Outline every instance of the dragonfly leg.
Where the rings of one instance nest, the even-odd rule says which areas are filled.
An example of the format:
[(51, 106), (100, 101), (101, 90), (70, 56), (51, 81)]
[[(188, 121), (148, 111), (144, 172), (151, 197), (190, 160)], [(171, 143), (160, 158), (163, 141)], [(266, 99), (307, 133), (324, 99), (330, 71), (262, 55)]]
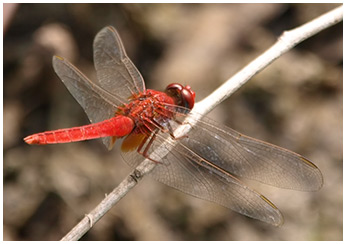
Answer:
[[(173, 132), (173, 129), (170, 123), (165, 123), (166, 125), (164, 126), (162, 125), (158, 122), (157, 121), (148, 119), (147, 121), (151, 124), (155, 126), (163, 132), (165, 133), (169, 133), (172, 139), (179, 140), (183, 138), (187, 138), (188, 137), (187, 135), (179, 136), (181, 137), (176, 137)], [(180, 121), (174, 121), (176, 122), (180, 125), (182, 125), (185, 123)], [(145, 126), (148, 127), (148, 125)]]
[[(171, 137), (176, 140), (180, 140), (184, 138), (188, 138), (188, 135), (187, 134), (177, 137), (174, 135), (173, 130), (173, 129), (170, 124), (167, 125), (168, 129), (167, 131), (167, 128), (165, 132), (170, 134)], [(179, 122), (182, 124), (184, 123)]]
[[(154, 120), (147, 118), (145, 118), (143, 122), (144, 125), (146, 125), (144, 126), (150, 130), (152, 130), (152, 127), (149, 125), (151, 125), (157, 128), (157, 129), (164, 130), (164, 127)], [(150, 124), (147, 124), (148, 122)], [(145, 123), (146, 121), (147, 123)]]
[[(172, 129), (171, 124), (167, 123), (167, 128), (161, 125), (157, 122), (150, 119), (146, 119), (146, 121), (150, 123), (150, 124), (155, 126), (156, 128), (161, 130), (161, 131), (165, 133), (169, 133), (172, 138), (176, 140), (179, 140), (184, 138), (188, 138), (188, 135), (184, 135), (182, 136), (176, 137), (173, 132), (173, 127)], [(145, 123), (144, 124), (150, 131), (150, 126)], [(179, 121), (180, 126), (181, 125), (186, 124), (184, 123)]]
[[(148, 155), (148, 151), (153, 142), (156, 137), (157, 130), (150, 136), (150, 139), (149, 138), (149, 136), (145, 137), (146, 138), (142, 141), (137, 150), (137, 152), (143, 156), (144, 157), (158, 164), (160, 164), (162, 163), (152, 158)], [(150, 142), (146, 143), (148, 139), (150, 140), (149, 141)], [(144, 147), (144, 149), (142, 152), (142, 148)], [(145, 148), (144, 146), (145, 144)]]

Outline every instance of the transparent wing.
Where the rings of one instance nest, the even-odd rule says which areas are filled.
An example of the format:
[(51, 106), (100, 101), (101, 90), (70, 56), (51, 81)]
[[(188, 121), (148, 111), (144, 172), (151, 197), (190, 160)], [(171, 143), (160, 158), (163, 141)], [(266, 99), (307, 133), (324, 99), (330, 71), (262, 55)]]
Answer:
[(244, 135), (230, 128), (223, 126), (208, 118), (202, 118), (192, 130), (188, 134), (188, 138), (183, 139), (181, 143), (206, 159), (214, 163), (219, 167), (234, 175), (254, 180), (278, 187), (297, 190), (310, 191), (315, 191), (321, 188), (323, 184), (323, 178), (321, 172), (312, 162), (300, 155), (289, 150), (258, 140)]
[[(151, 159), (160, 162), (150, 175), (157, 180), (181, 191), (196, 197), (217, 203), (242, 214), (277, 226), (283, 224), (283, 218), (279, 210), (270, 201), (260, 194), (248, 187), (229, 173), (219, 169), (213, 163), (206, 160), (188, 148), (180, 142), (172, 148), (168, 145), (167, 147), (163, 147), (165, 139), (171, 136), (164, 133), (158, 132), (155, 139), (152, 143), (148, 152)], [(138, 163), (145, 159), (143, 156), (135, 151), (121, 153), (124, 158), (132, 167), (136, 167)]]
[(116, 94), (121, 97), (126, 102), (130, 96), (145, 91), (145, 85), (142, 77), (140, 73), (131, 61), (127, 56), (123, 45), (119, 35), (113, 27), (109, 26), (104, 28), (96, 35), (93, 46), (94, 46), (94, 62), (97, 73), (98, 81), (99, 86), (113, 94)]
[[(159, 163), (152, 173), (153, 177), (161, 182), (194, 196), (220, 204), (245, 215), (279, 226), (282, 222), (282, 217), (278, 209), (266, 198), (248, 187), (235, 177), (237, 176), (255, 180), (278, 187), (299, 190), (313, 191), (320, 189), (324, 181), (321, 172), (312, 162), (300, 155), (293, 152), (265, 142), (245, 136), (227, 127), (220, 125), (208, 118), (202, 118), (186, 135), (177, 139), (171, 138), (170, 134), (159, 131), (151, 141), (153, 134), (145, 142), (142, 148), (148, 149), (146, 156)], [(174, 119), (168, 120), (161, 124), (166, 131), (173, 130), (183, 123), (189, 126), (193, 119), (184, 122), (188, 109), (167, 106), (165, 107), (172, 111), (178, 111)], [(134, 167), (145, 158), (134, 150), (129, 152), (123, 152), (125, 161)], [(168, 139), (177, 143), (164, 143)]]
[[(107, 91), (102, 88), (90, 80), (81, 72), (74, 66), (66, 60), (57, 56), (53, 56), (53, 67), (55, 71), (67, 88), (72, 95), (79, 103), (86, 113), (91, 123), (99, 122), (110, 118), (114, 116), (117, 109), (117, 105), (119, 102), (118, 98), (115, 97)], [(110, 138), (103, 138), (103, 142), (109, 148)]]
[[(282, 188), (306, 191), (315, 191), (321, 188), (323, 184), (323, 176), (319, 169), (310, 161), (304, 157), (294, 152), (266, 142), (246, 136), (228, 127), (222, 125), (214, 121), (207, 117), (203, 117), (185, 108), (179, 108), (166, 105), (166, 109), (173, 111), (180, 111), (175, 113), (175, 118), (170, 120), (169, 126), (174, 129), (182, 123), (189, 123), (184, 121), (187, 113), (193, 115), (189, 117), (190, 124), (195, 124), (185, 137), (179, 140), (182, 144), (207, 160), (212, 162), (219, 167), (234, 175), (258, 181), (267, 184)], [(194, 118), (202, 118), (196, 122)]]

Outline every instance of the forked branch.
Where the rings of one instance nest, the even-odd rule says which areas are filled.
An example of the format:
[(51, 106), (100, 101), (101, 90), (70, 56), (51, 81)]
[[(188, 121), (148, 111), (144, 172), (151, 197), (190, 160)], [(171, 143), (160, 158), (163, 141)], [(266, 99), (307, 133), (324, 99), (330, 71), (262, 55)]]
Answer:
[[(205, 115), (221, 102), (227, 98), (256, 74), (282, 55), (299, 43), (325, 29), (341, 21), (343, 17), (343, 5), (317, 18), (297, 28), (284, 32), (279, 38), (277, 42), (261, 55), (254, 60), (228, 80), (211, 94), (203, 100), (195, 105), (194, 111), (198, 114)], [(144, 160), (132, 173), (125, 178), (119, 186), (118, 186), (109, 194), (105, 198), (99, 205), (82, 219), (66, 236), (62, 238), (62, 241), (78, 240), (107, 212), (123, 197), (134, 187), (143, 176), (149, 173), (155, 168), (156, 164), (149, 160)]]

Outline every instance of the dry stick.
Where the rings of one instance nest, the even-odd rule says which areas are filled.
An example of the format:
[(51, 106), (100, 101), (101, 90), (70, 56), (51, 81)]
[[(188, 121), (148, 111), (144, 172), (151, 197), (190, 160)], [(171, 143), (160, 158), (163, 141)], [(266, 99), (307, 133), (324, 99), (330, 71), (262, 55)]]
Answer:
[[(341, 21), (343, 16), (343, 5), (299, 27), (289, 31), (285, 31), (274, 45), (240, 71), (202, 101), (196, 104), (194, 111), (201, 115), (204, 115), (213, 109), (217, 105), (228, 97), (246, 82), (261, 70), (283, 54), (299, 43), (319, 32)], [(62, 241), (74, 240), (78, 240), (107, 212), (128, 192), (134, 187), (143, 176), (149, 173), (155, 168), (156, 164), (150, 160), (146, 159), (138, 165), (134, 171), (122, 181), (122, 183), (117, 187), (93, 210), (82, 219), (66, 236), (62, 238)], [(166, 144), (156, 150), (164, 150), (166, 154), (161, 157), (164, 157), (168, 152)], [(177, 135), (186, 133), (188, 129), (184, 128), (177, 128), (181, 130), (177, 134)], [(174, 142), (169, 138), (168, 148), (174, 146)], [(177, 129), (174, 134), (176, 135)]]

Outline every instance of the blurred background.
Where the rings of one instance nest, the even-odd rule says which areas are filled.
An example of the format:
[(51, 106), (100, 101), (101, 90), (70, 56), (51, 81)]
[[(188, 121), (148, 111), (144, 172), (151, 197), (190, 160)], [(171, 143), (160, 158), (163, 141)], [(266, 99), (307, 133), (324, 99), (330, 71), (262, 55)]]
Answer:
[[(5, 240), (59, 240), (132, 171), (122, 159), (117, 144), (112, 151), (107, 151), (100, 140), (57, 145), (29, 146), (22, 141), (25, 136), (38, 132), (87, 124), (88, 120), (82, 109), (72, 97), (53, 71), (51, 61), (54, 54), (67, 58), (90, 78), (95, 79), (92, 44), (94, 37), (103, 26), (112, 25), (119, 31), (128, 55), (143, 75), (147, 88), (163, 90), (168, 83), (178, 82), (192, 86), (197, 95), (197, 101), (202, 99), (248, 63), (272, 45), (283, 31), (296, 27), (338, 6), (338, 4), (24, 4), (18, 5), (4, 4), (4, 141), (4, 173), (3, 232)], [(246, 217), (223, 207), (184, 194), (146, 177), (84, 236), (82, 240), (308, 240), (342, 240), (342, 138), (342, 79), (343, 53), (342, 24), (340, 23), (305, 41), (270, 65), (209, 114), (214, 119), (243, 133), (289, 149), (306, 156), (320, 168), (324, 176), (325, 184), (319, 192), (298, 192), (257, 184), (253, 186), (277, 205), (284, 215), (285, 223), (280, 229)]]

